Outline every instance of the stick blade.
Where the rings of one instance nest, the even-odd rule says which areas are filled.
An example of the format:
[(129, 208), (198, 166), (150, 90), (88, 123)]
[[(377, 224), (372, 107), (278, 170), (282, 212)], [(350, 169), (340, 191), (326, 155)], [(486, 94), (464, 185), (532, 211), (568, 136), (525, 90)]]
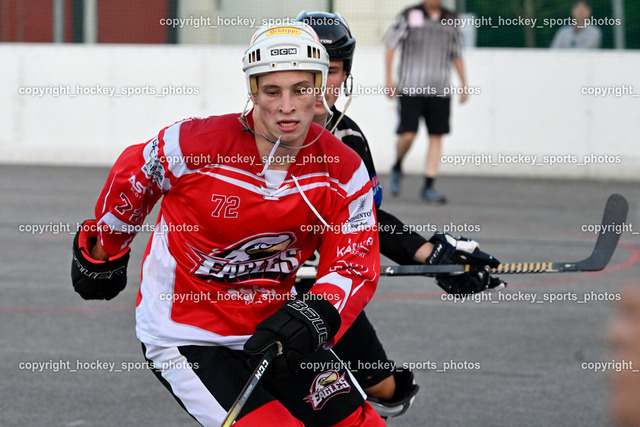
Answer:
[(621, 235), (621, 231), (616, 231), (623, 225), (627, 218), (628, 210), (628, 202), (621, 194), (612, 194), (607, 201), (601, 224), (603, 230), (598, 236), (593, 252), (587, 259), (574, 263), (574, 267), (570, 270), (589, 271), (599, 271), (604, 269), (609, 262), (616, 248)]

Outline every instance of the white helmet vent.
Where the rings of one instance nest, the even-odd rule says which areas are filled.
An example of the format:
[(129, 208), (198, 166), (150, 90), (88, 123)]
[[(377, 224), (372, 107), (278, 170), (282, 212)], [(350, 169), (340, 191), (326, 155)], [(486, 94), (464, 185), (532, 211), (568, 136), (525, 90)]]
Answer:
[(321, 58), (321, 54), (319, 49), (308, 45), (307, 48), (307, 54), (308, 58), (319, 59)]
[(260, 49), (256, 49), (249, 54), (248, 61), (250, 63), (259, 62), (260, 60), (261, 55), (260, 54)]

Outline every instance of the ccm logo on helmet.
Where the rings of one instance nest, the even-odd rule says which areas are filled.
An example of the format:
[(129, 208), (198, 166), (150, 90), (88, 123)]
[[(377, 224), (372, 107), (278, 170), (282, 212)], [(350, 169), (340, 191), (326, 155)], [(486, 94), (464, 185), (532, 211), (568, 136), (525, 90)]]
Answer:
[(281, 48), (279, 49), (271, 49), (270, 53), (272, 57), (273, 56), (289, 55), (293, 55), (297, 54), (297, 48)]

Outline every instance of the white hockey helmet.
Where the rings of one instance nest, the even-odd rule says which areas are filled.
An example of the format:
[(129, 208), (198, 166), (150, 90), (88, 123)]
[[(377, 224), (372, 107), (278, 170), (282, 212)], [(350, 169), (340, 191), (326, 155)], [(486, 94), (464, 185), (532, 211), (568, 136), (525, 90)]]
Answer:
[(299, 22), (295, 22), (290, 25), (270, 25), (259, 28), (252, 37), (249, 47), (245, 52), (243, 59), (243, 70), (246, 76), (247, 87), (249, 95), (257, 92), (257, 76), (275, 71), (309, 71), (315, 73), (315, 88), (324, 94), (329, 64), (329, 55), (314, 31), (309, 25)]

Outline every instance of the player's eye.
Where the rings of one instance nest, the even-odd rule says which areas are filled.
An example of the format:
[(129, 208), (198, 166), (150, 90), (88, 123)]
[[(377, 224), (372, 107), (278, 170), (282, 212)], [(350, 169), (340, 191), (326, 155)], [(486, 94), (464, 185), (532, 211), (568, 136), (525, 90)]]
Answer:
[(301, 87), (294, 90), (295, 95), (296, 94), (302, 95), (307, 94), (308, 88)]

